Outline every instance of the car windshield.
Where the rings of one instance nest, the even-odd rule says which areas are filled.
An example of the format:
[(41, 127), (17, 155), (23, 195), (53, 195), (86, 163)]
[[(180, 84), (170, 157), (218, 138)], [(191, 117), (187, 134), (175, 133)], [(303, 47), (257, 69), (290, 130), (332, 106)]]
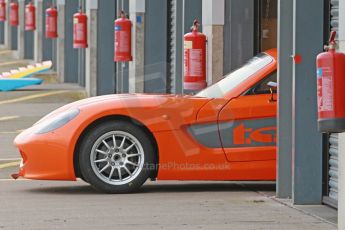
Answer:
[(244, 65), (240, 68), (226, 75), (223, 79), (201, 91), (194, 96), (198, 97), (217, 98), (222, 98), (241, 83), (246, 80), (256, 72), (262, 69), (273, 61), (273, 58), (267, 54), (261, 53), (251, 59)]

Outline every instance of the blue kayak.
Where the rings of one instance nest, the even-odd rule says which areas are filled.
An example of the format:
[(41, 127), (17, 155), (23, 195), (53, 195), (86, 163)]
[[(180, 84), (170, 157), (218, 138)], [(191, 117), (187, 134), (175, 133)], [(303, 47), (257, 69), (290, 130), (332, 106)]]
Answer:
[(38, 85), (42, 83), (43, 81), (42, 79), (32, 78), (0, 78), (0, 91), (11, 91), (20, 88), (33, 85)]

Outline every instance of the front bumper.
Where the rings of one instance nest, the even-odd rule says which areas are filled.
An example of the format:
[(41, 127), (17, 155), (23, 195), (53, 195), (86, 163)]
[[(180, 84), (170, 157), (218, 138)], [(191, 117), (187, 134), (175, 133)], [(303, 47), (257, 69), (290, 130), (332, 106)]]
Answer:
[(74, 148), (71, 148), (71, 135), (65, 127), (62, 129), (44, 134), (35, 134), (35, 127), (31, 127), (20, 134), (15, 138), (14, 143), (19, 150), (22, 157), (22, 162), (18, 174), (13, 174), (12, 177), (23, 177), (28, 179), (51, 180), (76, 180), (73, 164), (73, 154)]

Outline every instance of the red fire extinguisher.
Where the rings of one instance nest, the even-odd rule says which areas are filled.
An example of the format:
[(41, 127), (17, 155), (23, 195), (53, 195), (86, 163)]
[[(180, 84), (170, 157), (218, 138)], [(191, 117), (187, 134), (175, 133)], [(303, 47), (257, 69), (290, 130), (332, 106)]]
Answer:
[(119, 19), (115, 20), (114, 24), (116, 25), (114, 26), (115, 32), (114, 37), (115, 39), (114, 44), (115, 48), (114, 53), (114, 61), (117, 62), (125, 62), (132, 61), (131, 44), (131, 32), (132, 24), (130, 20), (126, 18), (126, 15), (124, 11), (121, 11)]
[(48, 38), (53, 39), (58, 37), (57, 28), (57, 21), (58, 13), (55, 7), (52, 6), (46, 10), (45, 19), (45, 34), (46, 38)]
[(32, 31), (36, 29), (36, 8), (33, 4), (32, 2), (31, 2), (27, 4), (25, 8), (25, 30), (28, 31)]
[(194, 20), (193, 26), (191, 32), (184, 35), (184, 90), (201, 90), (207, 86), (206, 79), (206, 46), (207, 40), (206, 36), (198, 31), (199, 22), (196, 20)]
[(345, 104), (343, 99), (345, 98), (345, 92), (344, 88), (345, 84), (345, 54), (343, 53), (336, 52), (336, 42), (335, 40), (336, 32), (332, 31), (329, 42), (329, 46), (326, 47), (326, 51), (318, 55), (316, 60), (317, 68), (317, 88), (318, 110), (318, 127), (320, 132), (345, 132)]
[(86, 48), (88, 47), (87, 28), (87, 21), (88, 19), (86, 14), (82, 12), (82, 10), (80, 7), (80, 11), (73, 16), (73, 47), (76, 48)]
[(19, 22), (18, 15), (18, 3), (13, 1), (12, 1), (10, 5), (10, 25), (13, 26), (18, 26)]
[(1, 0), (0, 3), (0, 22), (2, 22), (6, 21), (6, 5), (5, 0)]

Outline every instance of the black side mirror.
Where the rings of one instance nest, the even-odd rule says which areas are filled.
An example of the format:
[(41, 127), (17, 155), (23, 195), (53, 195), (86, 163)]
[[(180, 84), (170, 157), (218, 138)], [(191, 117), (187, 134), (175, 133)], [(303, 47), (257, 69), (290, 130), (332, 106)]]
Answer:
[(278, 100), (274, 99), (274, 94), (277, 90), (277, 86), (278, 86), (276, 82), (273, 82), (271, 81), (267, 83), (268, 88), (269, 86), (271, 96), (269, 100), (269, 102), (275, 102)]

